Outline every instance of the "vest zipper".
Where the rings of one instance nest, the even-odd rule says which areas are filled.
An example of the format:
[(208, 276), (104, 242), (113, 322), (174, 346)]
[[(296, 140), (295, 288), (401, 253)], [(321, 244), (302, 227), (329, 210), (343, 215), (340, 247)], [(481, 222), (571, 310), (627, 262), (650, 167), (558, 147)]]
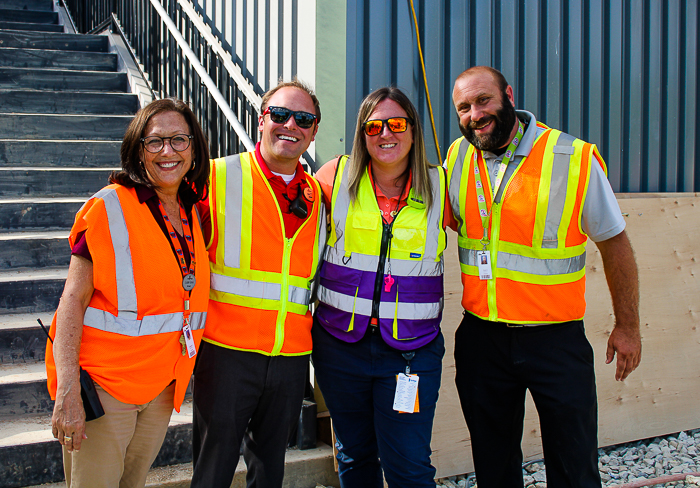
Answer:
[(400, 207), (391, 223), (387, 224), (382, 221), (383, 227), (379, 259), (376, 277), (375, 278), (374, 292), (372, 306), (372, 313), (371, 318), (379, 320), (379, 310), (381, 298), (382, 287), (384, 283), (384, 275), (386, 260), (389, 253), (391, 240), (393, 236), (392, 232), (393, 224), (399, 216), (399, 214), (404, 207)]
[(285, 336), (285, 326), (287, 311), (287, 307), (289, 288), (289, 282), (288, 278), (289, 274), (291, 248), (293, 240), (285, 237), (284, 243), (285, 243), (283, 256), (281, 289), (280, 300), (281, 305), (277, 316), (274, 345), (271, 354), (278, 355), (282, 348)]

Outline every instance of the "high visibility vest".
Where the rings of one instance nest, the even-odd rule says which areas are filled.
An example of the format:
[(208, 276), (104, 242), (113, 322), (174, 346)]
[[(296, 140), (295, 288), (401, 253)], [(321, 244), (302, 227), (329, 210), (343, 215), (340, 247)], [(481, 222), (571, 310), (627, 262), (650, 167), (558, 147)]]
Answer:
[[(462, 137), (453, 143), (448, 152), (448, 176), (450, 198), (459, 233), (458, 244), (463, 287), (462, 305), (465, 310), (485, 320), (522, 324), (556, 323), (582, 319), (585, 312), (585, 254), (587, 238), (580, 226), (581, 215), (591, 173), (591, 165), (596, 156), (602, 161), (595, 146), (538, 123), (541, 134), (536, 138), (531, 151), (505, 184), (500, 203), (493, 204), (491, 186), (483, 156)], [(491, 213), (488, 230), (492, 280), (479, 279), (477, 252), (482, 250), (483, 229), (477, 201), (475, 166), (482, 174), (487, 208)]]
[[(162, 231), (145, 202), (140, 204), (135, 189), (114, 184), (106, 187), (91, 197), (78, 212), (69, 239), (72, 247), (81, 231), (85, 231), (93, 263), (94, 292), (84, 316), (79, 363), (104, 390), (121, 402), (140, 405), (150, 402), (175, 379), (174, 407), (179, 410), (193, 370), (196, 357), (183, 356), (180, 339), (182, 335), (185, 292), (182, 286), (182, 276), (179, 264), (172, 250), (170, 240)], [(207, 311), (209, 287), (209, 271), (206, 261), (206, 249), (199, 222), (193, 210), (192, 232), (197, 263), (195, 268), (196, 284), (190, 295), (190, 324), (197, 350), (203, 333)], [(52, 345), (48, 342), (46, 353), (48, 386), (53, 399), (56, 393), (56, 376)], [(56, 318), (54, 314), (50, 336), (55, 334)]]
[[(444, 169), (437, 167), (430, 168), (429, 173), (432, 189), (433, 204), (429, 210), (410, 192), (407, 204), (398, 211), (390, 228), (385, 228), (367, 170), (361, 179), (356, 202), (351, 202), (348, 189), (347, 156), (339, 161), (334, 182), (331, 204), (331, 228), (320, 274), (318, 320), (329, 333), (346, 342), (357, 342), (365, 335), (375, 307), (382, 337), (387, 344), (399, 350), (412, 350), (427, 344), (438, 335), (443, 307), (443, 254), (446, 244), (443, 220), (446, 185)], [(390, 272), (394, 283), (387, 289), (384, 280)], [(383, 239), (390, 239), (385, 256), (382, 252)], [(377, 286), (382, 288), (377, 297)]]
[(254, 151), (212, 161), (210, 199), (212, 237), (208, 248), (212, 277), (207, 329), (204, 336), (205, 341), (228, 348), (270, 355), (301, 355), (310, 353), (312, 349), (311, 329), (312, 317), (309, 308), (312, 283), (316, 273), (326, 235), (325, 214), (319, 183), (310, 176), (305, 176), (313, 194), (313, 202), (307, 202), (308, 216), (291, 239), (285, 237), (283, 218), (276, 196), (256, 160)]

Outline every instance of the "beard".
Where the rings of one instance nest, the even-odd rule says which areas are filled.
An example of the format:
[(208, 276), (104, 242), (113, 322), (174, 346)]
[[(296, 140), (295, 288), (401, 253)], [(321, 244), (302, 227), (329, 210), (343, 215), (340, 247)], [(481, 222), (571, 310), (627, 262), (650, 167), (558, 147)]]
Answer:
[[(516, 112), (514, 108), (506, 97), (502, 95), (501, 104), (501, 108), (497, 111), (495, 115), (487, 115), (483, 117), (478, 121), (473, 121), (466, 127), (460, 123), (459, 126), (461, 132), (468, 141), (479, 150), (491, 152), (496, 152), (500, 149), (505, 147), (510, 141), (510, 134), (516, 122)], [(491, 121), (495, 122), (493, 128), (490, 133), (482, 135), (475, 134), (474, 129), (477, 126), (481, 126)]]

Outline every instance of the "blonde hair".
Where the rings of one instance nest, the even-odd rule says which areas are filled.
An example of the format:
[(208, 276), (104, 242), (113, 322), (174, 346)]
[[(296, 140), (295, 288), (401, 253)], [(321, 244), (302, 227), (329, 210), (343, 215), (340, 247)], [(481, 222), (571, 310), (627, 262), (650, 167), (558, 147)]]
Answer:
[(407, 96), (399, 89), (395, 87), (383, 87), (372, 92), (363, 100), (358, 111), (358, 116), (352, 151), (348, 163), (348, 185), (351, 202), (356, 202), (361, 179), (371, 159), (365, 142), (364, 124), (369, 118), (380, 102), (389, 99), (399, 104), (405, 111), (413, 126), (413, 132), (414, 140), (408, 156), (408, 168), (412, 173), (412, 187), (415, 196), (421, 198), (429, 209), (433, 203), (431, 182), (429, 175), (430, 164), (427, 158), (422, 127), (417, 111)]

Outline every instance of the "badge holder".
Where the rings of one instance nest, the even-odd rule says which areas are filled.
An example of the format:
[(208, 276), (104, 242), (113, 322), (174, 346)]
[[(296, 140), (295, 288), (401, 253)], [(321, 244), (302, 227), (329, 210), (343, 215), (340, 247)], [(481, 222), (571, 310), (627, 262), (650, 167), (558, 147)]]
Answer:
[(405, 371), (397, 375), (397, 383), (393, 405), (393, 409), (401, 413), (415, 413), (419, 412), (418, 386), (419, 380), (418, 375), (409, 373), (411, 372), (410, 362), (415, 356), (415, 351), (401, 353), (407, 363)]

